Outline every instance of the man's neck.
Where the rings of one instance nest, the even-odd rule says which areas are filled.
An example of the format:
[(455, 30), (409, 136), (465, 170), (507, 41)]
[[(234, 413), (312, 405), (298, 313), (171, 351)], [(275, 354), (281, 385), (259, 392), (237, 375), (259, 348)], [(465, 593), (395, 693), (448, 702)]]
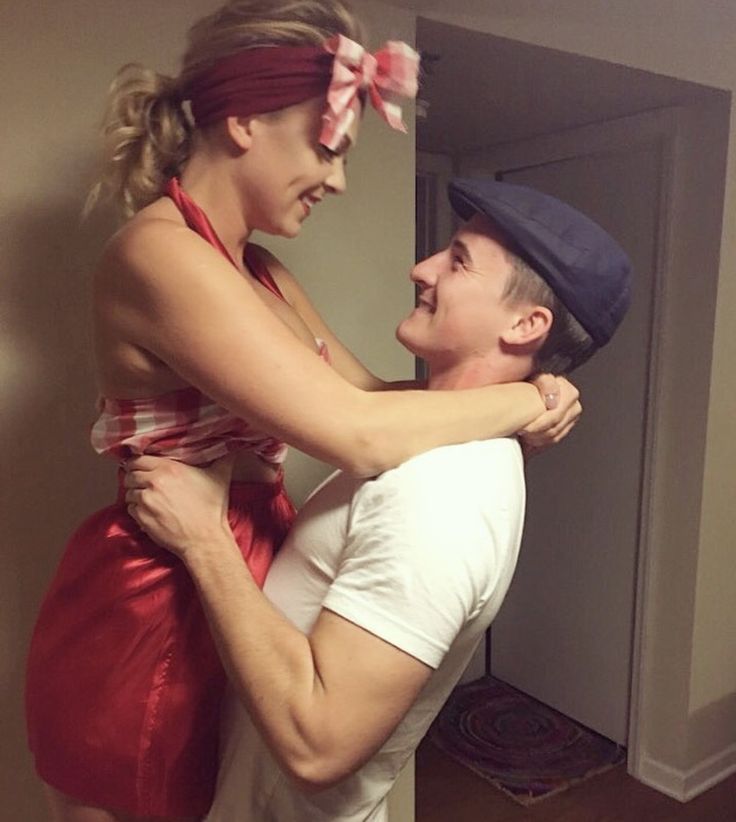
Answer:
[(501, 362), (478, 358), (466, 360), (461, 362), (443, 363), (428, 362), (429, 376), (427, 386), (429, 390), (455, 390), (482, 387), (497, 384), (525, 380), (531, 370), (531, 363), (520, 362), (518, 358), (511, 362), (507, 361)]

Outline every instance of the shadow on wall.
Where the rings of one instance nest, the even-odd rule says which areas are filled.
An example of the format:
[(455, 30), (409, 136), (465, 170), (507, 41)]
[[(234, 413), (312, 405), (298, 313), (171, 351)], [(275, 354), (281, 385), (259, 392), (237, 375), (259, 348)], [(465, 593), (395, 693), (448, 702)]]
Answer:
[(68, 537), (83, 517), (112, 500), (116, 478), (110, 463), (95, 456), (88, 443), (88, 431), (94, 415), (95, 388), (89, 316), (91, 271), (104, 241), (114, 227), (109, 216), (98, 216), (82, 226), (79, 216), (83, 196), (80, 189), (64, 201), (31, 201), (4, 218), (2, 243), (4, 267), (0, 296), (0, 373), (3, 385), (0, 430), (3, 457), (0, 472), (0, 521), (2, 525), (2, 566), (0, 596), (4, 611), (0, 625), (0, 723), (4, 737), (0, 759), (0, 795), (13, 807), (12, 818), (42, 819), (40, 796), (27, 761), (23, 712), (23, 678), (28, 642), (39, 604)]

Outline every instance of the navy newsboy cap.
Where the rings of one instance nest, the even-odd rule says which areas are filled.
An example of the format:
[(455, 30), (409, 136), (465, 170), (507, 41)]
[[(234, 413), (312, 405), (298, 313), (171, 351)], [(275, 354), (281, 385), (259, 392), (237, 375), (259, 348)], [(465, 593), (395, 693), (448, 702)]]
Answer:
[(631, 286), (631, 263), (626, 254), (616, 241), (591, 219), (556, 198), (527, 187), (497, 181), (491, 178), (457, 179), (450, 181), (448, 192), (452, 208), (463, 219), (470, 219), (476, 212), (487, 216), (512, 243), (512, 251), (524, 259), (547, 283), (560, 301), (590, 335), (599, 348), (607, 343), (623, 318), (630, 304)]

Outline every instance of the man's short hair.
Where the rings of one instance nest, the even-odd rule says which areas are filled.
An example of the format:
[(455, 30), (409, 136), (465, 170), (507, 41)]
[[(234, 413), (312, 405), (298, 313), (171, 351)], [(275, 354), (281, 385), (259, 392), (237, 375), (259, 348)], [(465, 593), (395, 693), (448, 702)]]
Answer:
[(512, 303), (526, 303), (542, 306), (549, 309), (553, 316), (553, 322), (546, 339), (534, 356), (534, 369), (536, 373), (567, 374), (587, 360), (598, 349), (594, 341), (581, 325), (563, 305), (543, 278), (523, 259), (509, 250), (505, 249), (506, 256), (512, 267), (502, 296), (502, 300)]
[[(527, 187), (499, 181), (489, 177), (467, 179), (455, 178), (449, 182), (448, 192), (452, 208), (461, 219), (468, 220), (475, 214), (481, 214), (493, 222), (508, 241), (507, 248), (516, 252), (548, 285), (556, 298), (554, 330), (540, 353), (539, 365), (558, 372), (570, 370), (583, 362), (593, 352), (576, 330), (578, 322), (592, 339), (594, 348), (600, 348), (608, 342), (625, 315), (631, 300), (631, 262), (623, 249), (602, 227), (585, 215), (554, 197)], [(575, 326), (568, 319), (568, 314), (575, 318)]]

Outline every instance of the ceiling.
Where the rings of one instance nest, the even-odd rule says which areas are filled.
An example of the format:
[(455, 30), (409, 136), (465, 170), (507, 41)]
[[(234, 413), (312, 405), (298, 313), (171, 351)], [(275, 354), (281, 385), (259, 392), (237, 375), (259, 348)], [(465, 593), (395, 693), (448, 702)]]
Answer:
[(722, 98), (727, 92), (615, 64), (545, 48), (462, 28), (419, 17), (417, 21), (417, 47), (424, 55), (420, 99), (428, 102), (428, 117), (417, 119), (417, 147), (421, 150), (452, 154), (510, 142), (712, 96)]

